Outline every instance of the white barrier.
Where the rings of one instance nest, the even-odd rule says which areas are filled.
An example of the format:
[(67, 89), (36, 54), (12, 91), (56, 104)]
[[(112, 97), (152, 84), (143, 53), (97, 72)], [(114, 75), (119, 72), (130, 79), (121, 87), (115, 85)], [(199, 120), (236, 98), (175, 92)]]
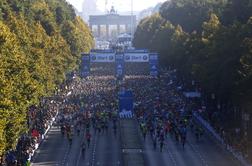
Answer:
[(243, 157), (241, 153), (239, 153), (235, 152), (235, 151), (231, 146), (227, 145), (223, 139), (221, 137), (213, 128), (210, 124), (199, 115), (198, 114), (194, 112), (193, 115), (203, 126), (206, 129), (220, 142), (223, 146), (225, 146), (228, 151), (238, 160), (245, 166), (252, 166), (252, 164), (248, 163), (244, 157)]
[(50, 121), (50, 124), (47, 128), (44, 134), (41, 135), (41, 139), (37, 144), (36, 142), (35, 147), (30, 155), (28, 160), (31, 161), (32, 157), (34, 156), (35, 152), (39, 147), (45, 138), (46, 135), (52, 126), (54, 122), (56, 119), (55, 117), (58, 117), (57, 116), (58, 116), (58, 112), (57, 111), (56, 116), (51, 119), (53, 120)]
[(119, 117), (123, 119), (123, 118), (128, 119), (133, 118), (133, 114), (132, 111), (123, 111), (119, 113)]

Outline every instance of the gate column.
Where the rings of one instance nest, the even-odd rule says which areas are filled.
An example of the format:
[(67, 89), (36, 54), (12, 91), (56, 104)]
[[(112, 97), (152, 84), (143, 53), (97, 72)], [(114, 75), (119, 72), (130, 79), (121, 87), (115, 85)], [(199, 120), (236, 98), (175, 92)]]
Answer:
[(101, 26), (102, 25), (98, 24), (98, 37), (101, 37)]
[(120, 24), (117, 24), (117, 33), (119, 36), (120, 32)]
[(109, 37), (109, 24), (106, 24), (106, 38), (108, 41)]

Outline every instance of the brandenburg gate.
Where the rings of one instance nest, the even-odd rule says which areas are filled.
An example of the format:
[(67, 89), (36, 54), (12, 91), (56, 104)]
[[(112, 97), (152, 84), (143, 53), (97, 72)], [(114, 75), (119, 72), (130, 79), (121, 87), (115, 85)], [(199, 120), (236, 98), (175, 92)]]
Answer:
[(136, 16), (134, 15), (120, 15), (116, 13), (113, 7), (112, 8), (108, 14), (102, 15), (90, 15), (89, 18), (89, 26), (92, 32), (94, 32), (93, 30), (94, 26), (97, 26), (97, 34), (96, 32), (95, 37), (99, 38), (103, 37), (101, 35), (101, 26), (105, 26), (105, 36), (106, 40), (109, 40), (111, 38), (110, 33), (110, 26), (114, 25), (118, 28), (115, 29), (118, 36), (121, 32), (122, 34), (121, 27), (122, 26), (124, 26), (124, 33), (132, 34), (130, 33), (133, 32), (134, 34), (136, 27)]

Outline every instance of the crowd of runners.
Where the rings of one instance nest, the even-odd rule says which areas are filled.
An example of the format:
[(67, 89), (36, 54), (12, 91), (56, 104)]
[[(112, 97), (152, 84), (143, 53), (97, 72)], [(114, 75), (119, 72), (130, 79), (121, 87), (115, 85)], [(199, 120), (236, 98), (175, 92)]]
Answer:
[[(106, 66), (106, 71), (100, 64), (92, 68), (93, 75), (86, 78), (81, 78), (76, 75), (62, 87), (62, 92), (57, 96), (57, 100), (48, 100), (50, 107), (49, 115), (44, 116), (50, 119), (52, 116), (56, 116), (55, 124), (60, 128), (62, 139), (68, 139), (70, 149), (74, 139), (74, 135), (82, 137), (81, 147), (83, 155), (92, 142), (95, 134), (101, 134), (106, 133), (110, 129), (116, 137), (118, 130), (118, 92), (122, 89), (131, 89), (134, 95), (134, 109), (133, 113), (139, 122), (140, 130), (144, 140), (148, 135), (152, 140), (154, 150), (159, 146), (160, 151), (163, 151), (164, 142), (168, 134), (175, 138), (173, 140), (180, 141), (184, 148), (186, 141), (186, 134), (189, 126), (194, 130), (196, 139), (199, 140), (203, 132), (202, 128), (192, 120), (192, 113), (191, 109), (187, 109), (188, 105), (181, 94), (176, 90), (176, 82), (169, 71), (163, 71), (158, 78), (154, 78), (146, 74), (143, 75), (144, 70), (135, 65), (131, 64), (127, 66), (129, 71), (130, 75), (125, 76), (124, 80), (119, 81), (114, 76), (114, 65)], [(35, 134), (32, 138), (39, 139), (40, 135), (44, 132), (48, 124), (45, 118), (35, 118), (39, 121), (43, 121), (45, 126), (34, 125), (34, 130), (38, 131), (39, 135)]]
[(204, 132), (204, 131), (200, 124), (193, 118), (192, 113), (192, 103), (188, 101), (184, 97), (176, 88), (175, 80), (172, 79), (170, 72), (166, 71), (165, 73), (158, 78), (154, 79), (148, 76), (136, 77), (130, 77), (127, 83), (132, 88), (136, 95), (135, 98), (136, 99), (135, 112), (137, 118), (139, 122), (140, 131), (141, 131), (144, 142), (148, 135), (151, 139), (153, 144), (153, 148), (156, 149), (159, 147), (161, 153), (165, 144), (165, 139), (167, 139), (168, 135), (174, 138), (175, 141), (180, 142), (184, 148), (186, 141), (187, 134), (187, 130), (190, 129), (195, 135), (195, 139), (199, 141)]
[(76, 78), (69, 87), (69, 91), (64, 101), (65, 104), (59, 109), (61, 110), (56, 120), (58, 126), (60, 127), (62, 136), (67, 138), (71, 147), (72, 143), (74, 134), (83, 137), (81, 144), (82, 149), (83, 153), (90, 145), (92, 138), (92, 133), (97, 134), (101, 134), (109, 132), (107, 131), (113, 129), (114, 134), (116, 135), (117, 131), (118, 116), (117, 103), (117, 86), (116, 79), (112, 76), (91, 76), (84, 79)]
[(103, 133), (109, 130), (113, 130), (115, 134), (117, 133), (118, 117), (118, 93), (122, 88), (132, 90), (134, 95), (134, 114), (138, 121), (139, 122), (140, 130), (144, 140), (148, 135), (152, 140), (154, 150), (158, 145), (161, 152), (168, 134), (176, 141), (181, 142), (182, 146), (185, 147), (187, 131), (189, 129), (193, 131), (195, 135), (195, 139), (199, 141), (204, 132), (203, 128), (192, 118), (192, 104), (185, 99), (181, 93), (177, 90), (174, 77), (171, 77), (171, 72), (165, 70), (157, 79), (147, 75), (141, 75), (133, 70), (137, 71), (137, 66), (132, 66), (131, 75), (126, 76), (123, 81), (117, 81), (113, 75), (109, 76), (105, 73), (114, 67), (107, 67), (106, 71), (99, 71), (98, 75), (89, 77), (84, 79), (76, 78), (69, 87), (69, 92), (64, 102), (66, 103), (62, 109), (58, 117), (58, 123), (61, 129), (62, 136), (66, 136), (71, 146), (72, 142), (72, 136), (75, 132), (78, 136), (81, 132), (84, 138), (81, 147), (85, 150), (90, 144), (92, 137), (90, 130), (94, 130), (94, 133)]

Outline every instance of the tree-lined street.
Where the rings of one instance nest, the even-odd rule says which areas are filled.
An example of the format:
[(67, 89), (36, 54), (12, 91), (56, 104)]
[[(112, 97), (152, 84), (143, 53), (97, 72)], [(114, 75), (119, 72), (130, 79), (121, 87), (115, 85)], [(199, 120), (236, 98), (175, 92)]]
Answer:
[[(99, 1), (81, 0), (75, 3), (71, 0), (0, 0), (0, 166), (121, 166), (252, 166), (252, 160), (252, 11), (252, 0), (166, 0), (150, 1), (135, 8), (143, 8), (153, 3), (157, 5), (136, 13), (134, 5), (142, 2), (135, 0), (109, 0)], [(82, 11), (78, 11), (79, 6), (71, 6), (82, 3)], [(98, 10), (104, 3), (104, 13)], [(127, 8), (130, 12), (116, 11)], [(130, 5), (120, 6), (125, 3)]]

